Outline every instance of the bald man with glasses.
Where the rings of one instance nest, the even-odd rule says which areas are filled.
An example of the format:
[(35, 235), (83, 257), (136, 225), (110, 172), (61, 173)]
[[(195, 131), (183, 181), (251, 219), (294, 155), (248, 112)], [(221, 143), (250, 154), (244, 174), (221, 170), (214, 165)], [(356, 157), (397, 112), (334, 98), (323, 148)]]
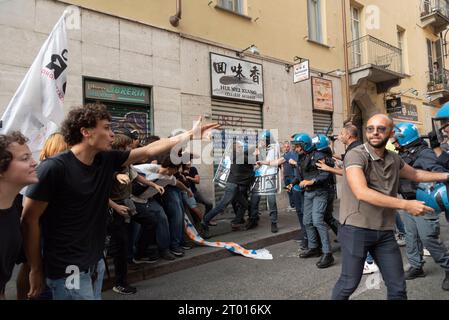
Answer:
[(401, 209), (414, 216), (420, 216), (434, 210), (420, 201), (414, 200), (397, 199), (399, 178), (408, 179), (417, 182), (447, 181), (449, 177), (448, 173), (435, 173), (415, 169), (406, 164), (396, 153), (386, 150), (387, 141), (394, 136), (393, 122), (387, 115), (377, 114), (368, 120), (366, 131), (366, 137), (368, 142), (349, 151), (345, 156), (344, 163), (342, 194), (340, 209), (340, 220), (341, 226), (338, 236), (341, 246), (342, 272), (333, 290), (332, 299), (337, 300), (347, 300), (357, 288), (360, 282), (368, 250), (372, 255), (379, 268), (387, 288), (387, 298), (393, 300), (407, 300), (406, 286), (401, 254), (394, 235), (395, 215), (395, 209)]

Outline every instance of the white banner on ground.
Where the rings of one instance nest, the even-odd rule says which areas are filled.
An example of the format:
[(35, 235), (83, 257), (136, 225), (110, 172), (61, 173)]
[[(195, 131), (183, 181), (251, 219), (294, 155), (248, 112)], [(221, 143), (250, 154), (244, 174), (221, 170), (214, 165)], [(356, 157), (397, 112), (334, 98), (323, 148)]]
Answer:
[(266, 249), (260, 249), (256, 250), (250, 249), (246, 249), (238, 244), (231, 242), (222, 242), (216, 241), (212, 242), (206, 241), (200, 236), (194, 226), (185, 214), (185, 221), (184, 221), (186, 233), (191, 240), (200, 245), (213, 247), (224, 248), (234, 253), (250, 258), (262, 260), (272, 260), (273, 258), (270, 252)]
[(47, 137), (57, 130), (64, 117), (63, 105), (66, 86), (68, 59), (68, 50), (65, 18), (71, 12), (67, 9), (61, 17), (40, 50), (38, 54), (7, 107), (1, 118), (1, 122), (0, 133), (4, 134), (12, 131), (17, 130), (24, 134), (30, 140), (28, 144), (35, 158), (40, 151)]

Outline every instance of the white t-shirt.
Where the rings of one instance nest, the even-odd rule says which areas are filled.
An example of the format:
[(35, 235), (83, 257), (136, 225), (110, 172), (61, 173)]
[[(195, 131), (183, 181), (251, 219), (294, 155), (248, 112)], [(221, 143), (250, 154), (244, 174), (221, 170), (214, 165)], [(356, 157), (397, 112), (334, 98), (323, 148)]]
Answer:
[[(265, 161), (270, 161), (270, 162), (279, 158), (279, 149), (277, 145), (278, 144), (271, 144), (267, 149), (267, 153)], [(263, 165), (258, 169), (257, 170), (260, 175), (269, 175), (276, 174), (278, 171), (278, 167), (274, 166), (271, 166)]]
[[(177, 179), (172, 175), (165, 175), (158, 173), (162, 165), (154, 164), (144, 164), (140, 165), (133, 166), (136, 170), (144, 174), (146, 179), (155, 183), (163, 187), (168, 186), (166, 185), (171, 185), (175, 186)], [(150, 186), (147, 190), (137, 197), (133, 195), (133, 200), (141, 203), (152, 197), (159, 192), (155, 189)]]

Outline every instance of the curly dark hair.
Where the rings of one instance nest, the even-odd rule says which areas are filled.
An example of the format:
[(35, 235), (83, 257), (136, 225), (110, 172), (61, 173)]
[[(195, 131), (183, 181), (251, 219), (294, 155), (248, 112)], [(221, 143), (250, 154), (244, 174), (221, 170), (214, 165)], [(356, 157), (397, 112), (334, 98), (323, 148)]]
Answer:
[(63, 122), (61, 128), (61, 133), (63, 134), (65, 142), (69, 145), (73, 146), (82, 142), (83, 137), (81, 133), (81, 128), (95, 128), (98, 121), (102, 120), (106, 120), (111, 121), (111, 117), (104, 104), (96, 103), (91, 103), (84, 106), (78, 107), (70, 111)]
[(15, 131), (5, 135), (3, 134), (0, 135), (0, 173), (6, 172), (13, 158), (13, 154), (7, 148), (13, 143), (17, 143), (23, 145), (29, 141), (23, 134), (18, 131)]

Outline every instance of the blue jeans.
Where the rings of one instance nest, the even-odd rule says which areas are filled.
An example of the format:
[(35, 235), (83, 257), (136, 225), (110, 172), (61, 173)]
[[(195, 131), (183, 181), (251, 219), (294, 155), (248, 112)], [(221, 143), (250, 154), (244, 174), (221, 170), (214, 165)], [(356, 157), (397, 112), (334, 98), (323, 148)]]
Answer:
[(303, 206), (304, 214), (304, 224), (307, 235), (309, 249), (315, 249), (319, 247), (319, 241), (317, 235), (317, 231), (321, 240), (323, 253), (328, 254), (332, 252), (331, 249), (330, 241), (326, 223), (324, 221), (324, 217), (326, 212), (328, 200), (328, 192), (323, 190), (316, 190), (314, 191), (306, 191), (304, 194), (304, 208)]
[(428, 214), (424, 216), (415, 217), (406, 213), (403, 216), (403, 220), (405, 225), (406, 249), (407, 257), (411, 266), (417, 269), (423, 268), (424, 260), (422, 254), (424, 246), (430, 253), (435, 262), (441, 266), (445, 271), (449, 271), (449, 253), (446, 247), (439, 239), (440, 232), (439, 215), (434, 213)]
[[(79, 278), (74, 274), (64, 278), (56, 279), (51, 279), (47, 278), (46, 281), (48, 286), (52, 292), (53, 300), (101, 300), (102, 287), (105, 269), (105, 265), (103, 259), (101, 259), (96, 266), (96, 278), (94, 282), (92, 282), (92, 269), (79, 273)], [(70, 285), (76, 286), (70, 289)], [(68, 282), (66, 286), (66, 281)]]
[(388, 298), (390, 300), (403, 300), (407, 299), (405, 278), (400, 250), (395, 238), (393, 231), (384, 231), (370, 230), (347, 225), (342, 225), (339, 231), (338, 238), (341, 245), (341, 255), (342, 269), (340, 277), (333, 290), (332, 297), (333, 300), (347, 300), (357, 288), (362, 277), (365, 259), (369, 250), (379, 268), (386, 285)]
[(206, 199), (204, 197), (198, 190), (194, 192), (194, 196), (197, 203), (201, 203), (204, 204), (206, 213), (207, 212), (210, 211), (213, 207), (212, 203)]
[(401, 216), (398, 210), (395, 215), (396, 225), (396, 227), (399, 233), (403, 234), (407, 233), (406, 232), (403, 221), (402, 222)]
[(182, 245), (184, 241), (183, 235), (184, 225), (184, 207), (182, 202), (182, 198), (181, 191), (177, 188), (172, 186), (168, 186), (165, 188), (165, 192), (162, 198), (163, 200), (163, 206), (168, 219), (170, 234), (170, 249), (179, 249)]
[[(261, 197), (261, 196), (257, 194), (253, 194), (251, 195), (250, 212), (250, 219), (254, 220), (258, 220), (259, 218), (259, 204)], [(268, 207), (271, 220), (271, 223), (277, 223), (278, 215), (277, 205), (276, 200), (276, 195), (268, 195), (267, 197), (268, 203)]]
[(244, 214), (248, 207), (248, 200), (246, 199), (247, 189), (249, 187), (242, 185), (236, 185), (238, 184), (228, 182), (225, 187), (225, 191), (222, 198), (216, 206), (212, 210), (205, 214), (203, 221), (206, 227), (213, 218), (219, 214), (234, 200), (236, 201), (236, 205), (233, 209), (237, 210), (236, 215), (234, 222), (238, 223), (242, 223), (244, 220)]
[[(294, 176), (284, 176), (284, 186), (289, 186), (287, 185), (291, 184), (294, 179)], [(287, 192), (288, 197), (289, 199), (289, 203), (290, 207), (295, 207), (295, 201), (294, 201), (292, 192)]]
[(333, 209), (334, 209), (333, 205), (335, 198), (336, 194), (335, 190), (330, 190), (328, 193), (328, 201), (324, 218), (324, 222), (328, 225), (335, 234), (336, 235), (338, 235), (338, 230), (340, 226), (340, 224), (338, 220), (334, 218), (333, 213)]
[(170, 233), (168, 219), (166, 214), (162, 206), (155, 200), (150, 198), (146, 204), (135, 203), (136, 208), (140, 215), (147, 216), (155, 225), (155, 230), (156, 242), (158, 247), (160, 251), (164, 251), (169, 249), (170, 243)]
[(304, 224), (303, 219), (304, 218), (303, 211), (304, 197), (304, 193), (299, 191), (292, 190), (290, 193), (292, 194), (292, 199), (294, 200), (295, 208), (299, 222), (301, 229), (302, 230), (304, 235), (303, 238), (303, 245), (307, 247), (308, 247), (307, 233), (306, 233)]

